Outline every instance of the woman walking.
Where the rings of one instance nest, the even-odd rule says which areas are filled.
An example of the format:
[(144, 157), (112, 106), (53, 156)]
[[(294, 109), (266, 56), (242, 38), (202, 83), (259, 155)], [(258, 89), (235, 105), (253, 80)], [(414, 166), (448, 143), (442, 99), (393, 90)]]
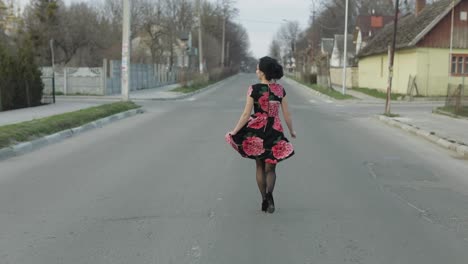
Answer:
[[(226, 135), (226, 141), (243, 157), (256, 160), (256, 179), (262, 198), (261, 210), (265, 212), (273, 213), (275, 210), (273, 195), (276, 179), (276, 167), (278, 163), (294, 155), (294, 150), (292, 145), (284, 135), (281, 120), (279, 116), (279, 109), (281, 108), (286, 123), (292, 138), (296, 138), (296, 133), (293, 129), (291, 115), (288, 108), (288, 104), (284, 88), (275, 82), (283, 77), (283, 68), (276, 60), (269, 57), (262, 57), (259, 62), (256, 73), (260, 83), (253, 85), (248, 88), (246, 104), (243, 113), (234, 129)], [(251, 114), (253, 108), (255, 114)]]

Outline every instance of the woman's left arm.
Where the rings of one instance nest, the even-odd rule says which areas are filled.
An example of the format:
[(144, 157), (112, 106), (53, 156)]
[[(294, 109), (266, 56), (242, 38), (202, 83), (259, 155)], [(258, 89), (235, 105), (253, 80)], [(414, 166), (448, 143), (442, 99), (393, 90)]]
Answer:
[(247, 98), (245, 107), (243, 112), (236, 126), (230, 133), (232, 135), (236, 135), (245, 125), (248, 121), (250, 117), (253, 108), (254, 102), (254, 101), (252, 97), (248, 95)]

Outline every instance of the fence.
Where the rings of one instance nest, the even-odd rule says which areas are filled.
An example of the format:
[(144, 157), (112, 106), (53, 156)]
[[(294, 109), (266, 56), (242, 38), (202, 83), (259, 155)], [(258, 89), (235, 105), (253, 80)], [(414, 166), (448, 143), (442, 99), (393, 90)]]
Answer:
[[(41, 78), (44, 85), (44, 88), (41, 103), (44, 104), (48, 104), (55, 103), (55, 81), (53, 76), (51, 75), (44, 75), (43, 73), (43, 76)], [(45, 89), (47, 88), (48, 90)]]
[[(103, 60), (103, 67), (58, 67), (53, 70), (52, 67), (42, 67), (44, 90), (44, 101), (53, 95), (53, 87), (52, 76), (55, 80), (55, 95), (112, 95), (121, 93), (121, 61), (107, 60)], [(175, 70), (171, 72), (163, 65), (131, 64), (130, 80), (131, 91), (144, 89), (153, 88), (176, 83), (179, 77), (179, 71)]]
[[(130, 87), (131, 91), (153, 88), (176, 83), (180, 76), (180, 71), (175, 69), (171, 72), (165, 65), (139, 64), (132, 64), (130, 70)], [(105, 72), (107, 73), (106, 84), (105, 83), (106, 90), (106, 94), (117, 94), (121, 92), (121, 61), (109, 61), (109, 63), (104, 63)]]
[(456, 85), (450, 84), (448, 88), (447, 96), (445, 106), (450, 109), (453, 109), (454, 114), (464, 114), (464, 113), (468, 114), (468, 85), (464, 84), (460, 84)]

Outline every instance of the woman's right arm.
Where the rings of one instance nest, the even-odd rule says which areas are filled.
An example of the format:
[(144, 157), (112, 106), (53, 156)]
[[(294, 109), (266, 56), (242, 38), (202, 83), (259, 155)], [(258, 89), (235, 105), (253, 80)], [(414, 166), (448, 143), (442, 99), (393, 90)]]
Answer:
[(290, 132), (292, 138), (296, 138), (296, 133), (293, 128), (291, 113), (290, 114), (289, 110), (287, 98), (286, 95), (282, 100), (281, 107), (282, 105), (282, 108), (283, 116)]

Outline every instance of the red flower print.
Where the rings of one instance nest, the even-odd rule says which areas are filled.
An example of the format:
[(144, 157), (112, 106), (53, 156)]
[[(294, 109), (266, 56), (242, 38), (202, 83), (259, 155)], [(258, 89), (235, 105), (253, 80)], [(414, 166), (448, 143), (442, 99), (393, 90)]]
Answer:
[(267, 159), (266, 158), (265, 163), (274, 164), (278, 164), (278, 161), (276, 160), (271, 159)]
[(254, 118), (250, 118), (249, 120), (248, 127), (251, 128), (255, 129), (259, 129), (267, 125), (268, 119), (268, 115), (265, 113), (256, 113), (255, 115), (256, 117)]
[(263, 146), (263, 139), (253, 136), (255, 137), (248, 137), (243, 141), (242, 146), (245, 153), (249, 156), (258, 156), (264, 153), (265, 151), (264, 147)]
[(274, 120), (273, 128), (278, 131), (281, 132), (283, 132), (283, 129), (281, 121), (279, 117), (277, 115)]
[(262, 110), (266, 112), (267, 111), (268, 111), (269, 98), (269, 94), (270, 93), (266, 92), (258, 99), (260, 100), (258, 100)]
[(284, 97), (284, 89), (281, 85), (277, 84), (271, 84), (270, 87), (270, 91), (271, 89), (272, 93), (276, 95), (277, 97), (282, 98)]
[(280, 140), (272, 149), (273, 155), (276, 159), (284, 159), (291, 155), (293, 151), (293, 145), (288, 142), (284, 140)]
[(238, 151), (238, 147), (237, 145), (232, 138), (232, 137), (228, 132), (225, 136), (225, 138), (226, 142), (232, 146), (236, 151)]
[(278, 101), (270, 101), (269, 116), (274, 117), (275, 117), (279, 116), (279, 112), (280, 104)]

